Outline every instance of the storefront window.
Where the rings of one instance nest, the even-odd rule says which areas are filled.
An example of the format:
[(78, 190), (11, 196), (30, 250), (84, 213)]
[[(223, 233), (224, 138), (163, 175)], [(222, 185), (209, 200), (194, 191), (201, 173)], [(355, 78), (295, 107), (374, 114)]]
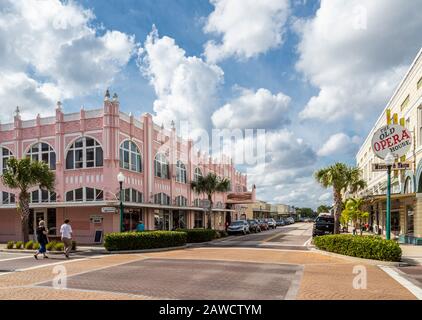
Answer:
[(194, 228), (203, 228), (204, 226), (204, 213), (202, 212), (195, 212), (194, 219)]
[(170, 212), (167, 210), (159, 210), (154, 216), (154, 224), (155, 230), (170, 230)]
[(57, 234), (56, 217), (56, 209), (54, 208), (49, 208), (47, 211), (47, 224), (48, 234), (51, 235), (55, 235)]
[(137, 226), (140, 221), (143, 221), (145, 225), (145, 223), (142, 209), (134, 208), (126, 208), (124, 209), (123, 222), (123, 230), (126, 231), (135, 231)]
[(181, 210), (176, 210), (178, 211), (173, 211), (173, 229), (185, 229), (186, 227), (186, 212)]
[(413, 235), (414, 233), (414, 211), (413, 206), (407, 206), (406, 210), (407, 212), (407, 234), (409, 235)]

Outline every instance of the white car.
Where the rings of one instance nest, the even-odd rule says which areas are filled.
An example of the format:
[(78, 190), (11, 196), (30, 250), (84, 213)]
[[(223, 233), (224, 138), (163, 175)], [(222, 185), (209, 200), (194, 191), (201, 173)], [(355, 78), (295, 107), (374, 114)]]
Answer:
[(235, 220), (237, 221), (233, 221), (229, 226), (227, 230), (228, 234), (232, 234), (241, 233), (245, 235), (249, 233), (250, 233), (249, 225), (247, 221), (245, 220)]

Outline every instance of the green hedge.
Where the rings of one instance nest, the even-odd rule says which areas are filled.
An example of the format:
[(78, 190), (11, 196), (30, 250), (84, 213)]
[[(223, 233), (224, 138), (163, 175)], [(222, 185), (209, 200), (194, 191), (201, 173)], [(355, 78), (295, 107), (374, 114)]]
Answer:
[(104, 238), (104, 246), (108, 251), (131, 250), (136, 250), (160, 248), (182, 246), (186, 244), (187, 240), (187, 235), (185, 232), (171, 231), (146, 231), (142, 232), (134, 232), (114, 233), (106, 234)]
[(210, 241), (219, 237), (219, 235), (215, 230), (209, 229), (179, 229), (176, 231), (185, 232), (187, 235), (187, 243), (197, 243)]
[(314, 238), (314, 243), (317, 248), (323, 250), (350, 256), (362, 258), (386, 261), (400, 261), (402, 252), (400, 246), (394, 240), (385, 240), (378, 236), (355, 236), (348, 234), (343, 234), (339, 235), (331, 235), (319, 236)]

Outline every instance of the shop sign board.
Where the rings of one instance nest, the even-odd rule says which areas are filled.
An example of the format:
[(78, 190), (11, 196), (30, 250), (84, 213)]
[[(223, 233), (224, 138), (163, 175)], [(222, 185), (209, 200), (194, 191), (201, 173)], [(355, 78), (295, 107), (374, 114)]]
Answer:
[[(392, 170), (396, 171), (403, 170), (411, 170), (411, 163), (409, 162), (396, 162), (398, 163), (394, 163), (392, 167)], [(376, 164), (372, 164), (372, 171), (375, 172), (383, 171), (387, 171), (387, 165), (383, 163), (374, 163)]]
[(102, 206), (101, 211), (103, 214), (110, 213), (116, 213), (116, 208), (114, 207), (103, 207)]
[(396, 124), (391, 124), (382, 127), (375, 132), (373, 136), (371, 145), (374, 153), (379, 158), (384, 159), (390, 151), (395, 157), (400, 157), (405, 155), (409, 150), (411, 146), (412, 140), (410, 131), (404, 127), (400, 125)]

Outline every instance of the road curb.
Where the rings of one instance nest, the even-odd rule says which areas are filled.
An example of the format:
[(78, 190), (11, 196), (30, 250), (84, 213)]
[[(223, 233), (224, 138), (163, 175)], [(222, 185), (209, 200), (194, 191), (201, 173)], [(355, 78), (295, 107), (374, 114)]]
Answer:
[(135, 250), (127, 250), (113, 251), (109, 251), (105, 250), (98, 253), (105, 254), (121, 254), (140, 253), (144, 253), (159, 252), (177, 250), (184, 249), (188, 248), (188, 244), (183, 246), (172, 247), (162, 248), (151, 249)]
[[(0, 252), (13, 253), (30, 253), (34, 254), (37, 250), (37, 249), (30, 250), (26, 249), (0, 249)], [(63, 254), (63, 251), (48, 251), (47, 249), (47, 253), (50, 254)], [(86, 251), (77, 250), (75, 251), (71, 251), (71, 253), (77, 253), (88, 252)]]
[(344, 255), (326, 251), (321, 250), (314, 248), (309, 248), (309, 251), (318, 253), (334, 257), (341, 258), (355, 262), (379, 266), (389, 266), (398, 267), (407, 265), (410, 263), (403, 261), (397, 262), (393, 262), (377, 260), (361, 258)]

